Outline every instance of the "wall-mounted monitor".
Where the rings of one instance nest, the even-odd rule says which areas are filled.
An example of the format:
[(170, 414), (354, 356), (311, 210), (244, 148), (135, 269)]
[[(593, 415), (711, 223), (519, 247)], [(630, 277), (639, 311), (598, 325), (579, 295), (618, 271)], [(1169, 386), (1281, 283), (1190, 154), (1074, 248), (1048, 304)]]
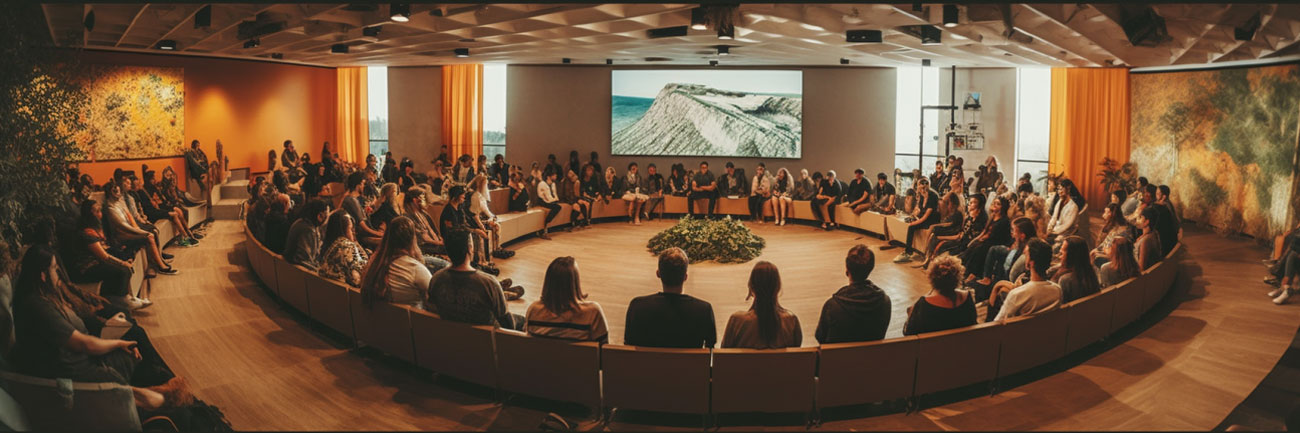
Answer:
[(767, 158), (800, 158), (802, 153), (802, 70), (727, 70), (671, 69), (667, 70), (616, 70), (612, 71), (611, 122), (611, 155), (762, 157)]

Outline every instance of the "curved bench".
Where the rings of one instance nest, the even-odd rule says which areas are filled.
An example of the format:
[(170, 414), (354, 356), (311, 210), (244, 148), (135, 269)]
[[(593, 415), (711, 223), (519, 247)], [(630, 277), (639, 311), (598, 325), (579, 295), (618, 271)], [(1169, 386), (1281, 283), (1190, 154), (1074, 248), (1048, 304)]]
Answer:
[[(363, 307), (358, 290), (288, 263), (257, 241), (244, 225), (250, 267), (274, 294), (294, 308), (359, 345), (367, 345), (422, 368), (500, 390), (589, 406), (604, 417), (604, 407), (706, 415), (733, 412), (815, 412), (825, 408), (910, 398), (996, 380), (1057, 360), (1103, 339), (1136, 320), (1167, 294), (1177, 277), (1182, 242), (1162, 261), (1138, 276), (1043, 314), (949, 330), (872, 342), (834, 344), (778, 350), (698, 349), (665, 349), (536, 338), (518, 332), (444, 321), (428, 311), (386, 303)], [(903, 237), (906, 224), (899, 218), (871, 212), (856, 215), (841, 206), (838, 221), (861, 230)], [(503, 242), (531, 234), (542, 227), (545, 209), (537, 208), (524, 212), (501, 215)], [(621, 199), (595, 205), (592, 218), (624, 216)], [(748, 210), (744, 199), (720, 199), (719, 210)], [(666, 212), (685, 211), (685, 197), (666, 197)], [(796, 202), (792, 209), (794, 218), (810, 217), (808, 202)], [(550, 226), (568, 224), (568, 204)], [(436, 219), (442, 206), (435, 204), (428, 209)]]

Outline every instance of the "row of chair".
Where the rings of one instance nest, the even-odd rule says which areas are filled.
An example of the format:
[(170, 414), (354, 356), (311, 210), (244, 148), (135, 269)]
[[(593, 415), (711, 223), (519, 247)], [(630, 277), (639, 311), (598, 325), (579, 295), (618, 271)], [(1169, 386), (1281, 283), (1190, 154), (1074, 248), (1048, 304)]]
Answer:
[[(604, 415), (606, 408), (701, 414), (744, 412), (812, 412), (824, 408), (909, 398), (995, 380), (1056, 360), (1102, 339), (1139, 318), (1166, 294), (1177, 276), (1181, 243), (1165, 260), (1139, 276), (1043, 314), (939, 332), (873, 342), (836, 344), (778, 350), (710, 349), (662, 349), (536, 338), (514, 331), (449, 322), (421, 309), (381, 302), (368, 307), (362, 305), (359, 291), (283, 260), (249, 235), (245, 246), (252, 269), (271, 291), (292, 307), (358, 343), (443, 375), (509, 392), (586, 405)], [(503, 223), (502, 241), (540, 230), (541, 219), (530, 225), (537, 209), (501, 217), (519, 227), (508, 237)], [(888, 235), (891, 217), (866, 213), (842, 220), (842, 224), (880, 222)], [(614, 217), (619, 206), (612, 202), (605, 207)]]

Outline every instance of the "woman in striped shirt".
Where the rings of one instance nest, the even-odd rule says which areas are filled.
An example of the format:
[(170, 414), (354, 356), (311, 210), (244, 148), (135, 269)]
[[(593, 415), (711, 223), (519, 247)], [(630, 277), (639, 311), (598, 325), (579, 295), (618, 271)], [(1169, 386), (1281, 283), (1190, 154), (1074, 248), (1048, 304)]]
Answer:
[(602, 309), (599, 304), (585, 300), (586, 296), (581, 289), (578, 269), (574, 258), (566, 256), (554, 259), (549, 266), (545, 275), (541, 298), (529, 306), (526, 316), (526, 332), (533, 336), (582, 341), (595, 341), (608, 344), (608, 326)]

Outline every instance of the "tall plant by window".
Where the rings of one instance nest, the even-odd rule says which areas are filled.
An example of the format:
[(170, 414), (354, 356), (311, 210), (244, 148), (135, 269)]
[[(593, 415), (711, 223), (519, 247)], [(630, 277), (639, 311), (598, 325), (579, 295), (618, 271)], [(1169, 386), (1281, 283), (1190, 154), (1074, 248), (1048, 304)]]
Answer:
[(82, 153), (72, 137), (81, 127), (76, 119), (86, 100), (84, 92), (73, 84), (71, 78), (76, 72), (75, 58), (68, 51), (52, 49), (49, 33), (38, 5), (31, 2), (2, 2), (0, 6), (0, 58), (5, 59), (5, 66), (0, 68), (0, 126), (0, 208), (0, 239), (8, 243), (11, 253), (16, 254), (22, 241), (22, 234), (32, 222), (47, 217), (60, 217), (72, 211), (67, 184), (64, 179), (68, 162), (82, 159)]

